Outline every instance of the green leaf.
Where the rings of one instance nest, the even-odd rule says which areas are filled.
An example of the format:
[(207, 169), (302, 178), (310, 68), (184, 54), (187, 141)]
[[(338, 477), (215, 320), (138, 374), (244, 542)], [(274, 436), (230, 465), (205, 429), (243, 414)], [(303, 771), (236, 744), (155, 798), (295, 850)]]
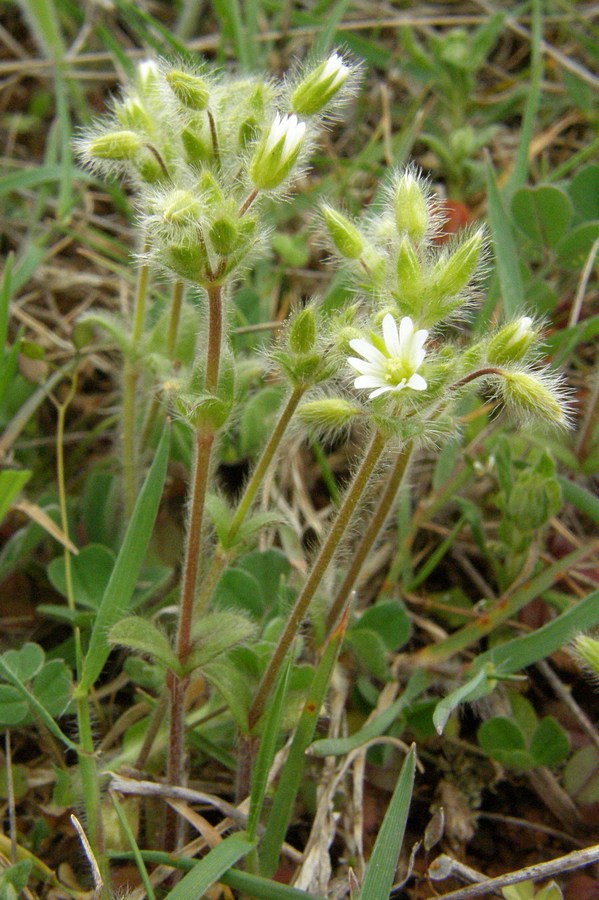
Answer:
[(524, 735), (527, 745), (530, 744), (533, 735), (537, 729), (539, 723), (538, 718), (531, 703), (521, 694), (512, 691), (509, 695), (509, 699), (512, 712), (513, 719)]
[(599, 165), (592, 164), (577, 172), (569, 185), (568, 192), (573, 203), (577, 214), (585, 221), (594, 220), (599, 220)]
[[(93, 610), (98, 609), (111, 576), (115, 561), (115, 554), (108, 548), (102, 545), (90, 544), (80, 550), (79, 554), (71, 558), (71, 572), (73, 592), (75, 603)], [(48, 569), (48, 578), (57, 591), (66, 597), (67, 593), (64, 559), (61, 555), (50, 562)]]
[(33, 682), (32, 691), (36, 699), (53, 718), (58, 718), (65, 712), (71, 699), (71, 674), (64, 660), (56, 659), (46, 663)]
[(501, 293), (504, 314), (507, 319), (513, 318), (521, 307), (524, 295), (524, 289), (518, 259), (519, 259), (510, 221), (504, 208), (497, 186), (494, 171), (488, 160), (486, 170), (489, 222), (494, 240), (495, 258)]
[(377, 679), (381, 681), (389, 680), (390, 674), (387, 656), (387, 649), (384, 642), (379, 633), (373, 630), (364, 628), (352, 628), (348, 633), (346, 642), (353, 650), (360, 664)]
[(533, 187), (524, 187), (516, 191), (512, 199), (511, 208), (512, 215), (516, 224), (531, 240), (549, 247), (555, 247), (567, 231), (573, 214), (572, 203), (566, 193), (553, 185), (540, 185)]
[(240, 859), (245, 856), (255, 847), (243, 834), (232, 834), (217, 845), (167, 894), (166, 900), (190, 900), (190, 898), (199, 898), (229, 869)]
[(250, 679), (247, 672), (242, 669), (237, 662), (225, 657), (221, 657), (203, 666), (202, 672), (205, 677), (219, 692), (227, 704), (234, 720), (243, 733), (248, 733), (248, 711), (253, 698), (253, 693), (256, 685), (254, 679)]
[(169, 430), (166, 426), (146, 479), (139, 495), (109, 582), (104, 593), (93, 628), (87, 653), (85, 657), (80, 683), (75, 692), (77, 697), (84, 697), (92, 686), (102, 670), (110, 651), (110, 646), (107, 639), (109, 630), (125, 612), (129, 606), (151, 537), (165, 479), (169, 453)]
[(185, 671), (189, 672), (196, 668), (200, 668), (220, 656), (240, 643), (246, 642), (256, 635), (257, 627), (254, 621), (242, 613), (223, 610), (205, 614), (196, 622), (192, 630), (193, 647), (185, 667)]
[(396, 786), (375, 843), (368, 865), (358, 900), (371, 900), (388, 897), (392, 887), (401, 850), (413, 791), (416, 755), (414, 744), (406, 757)]
[(507, 766), (518, 768), (530, 768), (533, 760), (528, 753), (524, 735), (516, 723), (507, 717), (499, 716), (488, 720), (479, 727), (477, 734), (478, 742), (482, 750), (490, 757)]
[(265, 609), (279, 609), (281, 597), (281, 585), (289, 573), (291, 567), (286, 555), (280, 550), (273, 548), (266, 551), (258, 551), (245, 555), (237, 561), (237, 566), (247, 571), (255, 577), (261, 589)]
[(599, 221), (592, 221), (580, 225), (569, 232), (556, 248), (558, 260), (564, 267), (578, 269), (585, 263), (595, 242), (599, 237)]
[(403, 603), (396, 601), (380, 601), (366, 610), (352, 628), (351, 632), (361, 629), (369, 629), (377, 633), (388, 651), (393, 652), (402, 647), (408, 639), (410, 632), (410, 620)]
[(18, 650), (8, 650), (3, 654), (2, 659), (13, 674), (23, 682), (27, 682), (34, 678), (42, 668), (45, 660), (45, 652), (39, 645), (28, 642)]
[(16, 497), (30, 478), (33, 472), (27, 470), (12, 470), (8, 469), (0, 472), (0, 522), (2, 521)]
[(562, 476), (558, 475), (557, 479), (561, 487), (563, 494), (565, 500), (575, 506), (578, 510), (586, 515), (595, 523), (599, 524), (599, 498), (594, 494), (581, 485), (577, 484)]
[(21, 693), (12, 685), (0, 684), (0, 727), (10, 727), (21, 724), (27, 717), (28, 713), (28, 706)]
[(179, 675), (183, 674), (177, 658), (171, 647), (168, 637), (150, 621), (135, 615), (124, 619), (114, 625), (110, 630), (108, 636), (109, 643), (121, 645), (158, 661)]
[(564, 787), (577, 803), (582, 805), (599, 803), (599, 752), (595, 746), (588, 745), (575, 752), (566, 765), (563, 777)]
[(222, 575), (216, 587), (213, 597), (212, 603), (214, 607), (241, 609), (246, 611), (255, 618), (259, 618), (264, 613), (264, 602), (262, 589), (256, 578), (250, 572), (240, 568), (230, 567)]
[(224, 549), (229, 549), (230, 542), (228, 540), (228, 536), (233, 515), (233, 511), (225, 498), (218, 494), (210, 493), (206, 498), (205, 508), (214, 528), (219, 541)]
[(530, 751), (534, 758), (536, 765), (552, 767), (562, 762), (568, 755), (570, 751), (570, 742), (566, 732), (552, 716), (547, 716), (542, 719), (532, 738), (530, 745)]

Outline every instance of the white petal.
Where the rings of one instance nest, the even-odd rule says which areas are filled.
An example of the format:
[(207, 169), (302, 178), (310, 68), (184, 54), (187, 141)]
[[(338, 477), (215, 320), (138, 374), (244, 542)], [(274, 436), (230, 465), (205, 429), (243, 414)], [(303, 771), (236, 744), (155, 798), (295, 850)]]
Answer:
[(401, 355), (401, 350), (399, 336), (396, 322), (391, 314), (386, 314), (382, 323), (382, 328), (385, 345), (391, 357), (396, 357)]
[(421, 350), (416, 350), (413, 354), (413, 365), (415, 369), (419, 368), (423, 361), (425, 357), (426, 353), (424, 349), (419, 349)]
[(349, 340), (349, 344), (352, 349), (369, 361), (380, 366), (384, 365), (385, 357), (379, 350), (366, 340), (360, 338)]
[(381, 379), (371, 375), (362, 375), (354, 380), (354, 387), (358, 389), (363, 389), (384, 387), (386, 390), (390, 389)]
[(410, 316), (406, 316), (401, 319), (399, 327), (399, 338), (402, 349), (411, 340), (414, 330), (414, 323)]
[(426, 390), (427, 386), (426, 380), (419, 374), (416, 373), (412, 375), (406, 385), (414, 390), (421, 391)]
[(393, 390), (392, 386), (387, 385), (379, 388), (369, 394), (369, 399), (373, 399), (385, 393)]
[(350, 357), (346, 360), (350, 366), (362, 374), (369, 374), (376, 375), (379, 371), (379, 369), (371, 363), (365, 360), (359, 359), (355, 357)]
[(424, 329), (420, 329), (414, 333), (412, 340), (412, 345), (418, 349), (422, 347), (426, 341), (428, 337), (428, 330)]

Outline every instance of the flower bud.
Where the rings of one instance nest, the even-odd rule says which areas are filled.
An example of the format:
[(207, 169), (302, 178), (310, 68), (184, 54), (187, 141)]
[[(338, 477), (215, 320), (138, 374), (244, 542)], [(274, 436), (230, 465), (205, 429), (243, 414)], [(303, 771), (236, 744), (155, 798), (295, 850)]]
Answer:
[(199, 221), (202, 209), (202, 206), (198, 197), (190, 191), (184, 190), (176, 190), (169, 192), (164, 198), (160, 210), (163, 220), (169, 224), (177, 226), (183, 226), (195, 223)]
[(583, 663), (587, 666), (594, 672), (599, 675), (599, 640), (593, 638), (587, 635), (580, 635), (573, 640), (573, 647), (575, 651), (581, 659)]
[(338, 92), (347, 80), (351, 69), (344, 64), (342, 59), (337, 53), (333, 53), (327, 60), (319, 65), (300, 82), (291, 95), (291, 108), (296, 114), (306, 116), (313, 115), (321, 111)]
[(456, 296), (467, 286), (473, 275), (478, 264), (482, 249), (484, 232), (482, 228), (465, 240), (447, 257), (441, 258), (433, 270), (431, 285), (433, 293), (437, 298), (450, 297)]
[(181, 132), (181, 137), (187, 160), (191, 165), (204, 163), (210, 160), (213, 155), (213, 150), (211, 142), (203, 139), (202, 135), (194, 128), (186, 128)]
[(536, 338), (536, 330), (532, 328), (533, 320), (527, 316), (522, 316), (499, 330), (490, 340), (487, 350), (487, 358), (490, 363), (496, 365), (503, 365), (507, 363), (520, 361), (526, 354)]
[(207, 84), (204, 79), (181, 70), (174, 69), (169, 71), (165, 75), (165, 79), (179, 102), (183, 106), (196, 111), (201, 111), (207, 108), (209, 97), (209, 92)]
[(310, 353), (314, 347), (316, 339), (316, 321), (314, 313), (311, 307), (306, 307), (294, 316), (288, 334), (288, 346), (293, 353), (302, 354)]
[(345, 427), (351, 423), (360, 412), (359, 408), (341, 398), (324, 398), (318, 400), (308, 401), (302, 404), (298, 411), (299, 420), (305, 425), (312, 428), (331, 430)]
[(250, 163), (249, 174), (252, 181), (256, 188), (263, 190), (272, 190), (281, 184), (290, 172), (300, 153), (305, 136), (305, 123), (298, 121), (297, 116), (293, 115), (281, 117), (278, 112), (269, 129), (261, 139)]
[(341, 255), (348, 259), (358, 259), (362, 254), (364, 247), (364, 240), (358, 229), (344, 216), (338, 211), (327, 205), (323, 205), (321, 211), (330, 236), (336, 248)]
[(399, 301), (403, 300), (411, 306), (419, 301), (424, 301), (423, 290), (423, 281), (420, 261), (409, 238), (404, 238), (399, 249), (396, 268), (398, 297)]
[(130, 161), (136, 159), (143, 147), (143, 139), (139, 134), (128, 130), (108, 132), (91, 139), (87, 146), (87, 152), (92, 158), (99, 159), (121, 161)]
[(553, 477), (545, 477), (532, 468), (518, 474), (510, 492), (506, 510), (508, 517), (516, 528), (522, 532), (532, 533), (546, 524), (550, 518), (558, 513), (562, 504), (562, 496), (560, 486), (554, 473)]
[(200, 242), (196, 241), (192, 243), (184, 242), (177, 244), (173, 244), (161, 249), (159, 260), (166, 266), (174, 271), (178, 277), (196, 284), (201, 283), (205, 275), (206, 264), (207, 260), (205, 251)]
[(123, 102), (116, 105), (115, 110), (116, 117), (119, 122), (124, 128), (147, 133), (151, 132), (153, 125), (153, 120), (139, 97), (135, 95), (129, 95)]
[(395, 219), (398, 233), (405, 234), (413, 243), (418, 243), (425, 237), (429, 218), (427, 200), (425, 193), (422, 188), (420, 179), (414, 176), (412, 172), (406, 171), (398, 181), (395, 189), (394, 200)]
[(560, 400), (560, 393), (556, 382), (549, 378), (545, 378), (522, 371), (509, 372), (505, 371), (502, 376), (500, 384), (503, 398), (508, 406), (525, 418), (533, 418), (552, 425), (566, 426), (568, 422), (566, 413)]
[(140, 90), (145, 94), (155, 88), (157, 84), (159, 76), (159, 70), (158, 66), (154, 60), (144, 60), (139, 63), (137, 67), (136, 80)]

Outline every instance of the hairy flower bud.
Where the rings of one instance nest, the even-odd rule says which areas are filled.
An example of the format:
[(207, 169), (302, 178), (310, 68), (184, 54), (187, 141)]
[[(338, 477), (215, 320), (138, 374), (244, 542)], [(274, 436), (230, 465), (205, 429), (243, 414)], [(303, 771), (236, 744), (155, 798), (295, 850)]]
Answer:
[(291, 108), (296, 114), (306, 116), (313, 115), (321, 111), (339, 91), (345, 83), (350, 73), (350, 67), (344, 64), (342, 59), (337, 53), (333, 53), (327, 60), (319, 65), (300, 82), (291, 95)]
[(208, 235), (215, 252), (221, 256), (227, 256), (235, 250), (239, 239), (239, 232), (237, 222), (229, 216), (224, 215), (216, 218), (211, 224), (208, 230)]
[(406, 171), (400, 178), (395, 187), (393, 200), (397, 230), (400, 235), (405, 234), (413, 243), (418, 243), (425, 237), (429, 219), (428, 207), (426, 195), (421, 185), (421, 180), (410, 171)]
[(347, 259), (358, 259), (362, 254), (364, 247), (364, 240), (358, 229), (342, 214), (324, 203), (321, 210), (329, 235), (339, 253)]
[(123, 161), (130, 161), (136, 159), (143, 147), (144, 143), (142, 137), (135, 132), (126, 130), (107, 132), (94, 138), (89, 141), (86, 148), (89, 156), (95, 159)]
[(420, 261), (409, 238), (404, 238), (399, 249), (396, 267), (398, 300), (403, 301), (411, 307), (416, 303), (424, 301), (422, 269)]
[(599, 676), (599, 640), (593, 638), (588, 635), (580, 635), (573, 640), (573, 648), (584, 664), (595, 673)]
[(307, 401), (301, 405), (298, 411), (298, 417), (303, 424), (312, 428), (331, 430), (342, 428), (350, 424), (360, 412), (359, 408), (342, 398), (324, 398), (316, 400)]
[(436, 298), (454, 297), (464, 290), (470, 281), (477, 267), (483, 246), (484, 230), (481, 228), (464, 241), (448, 256), (440, 259), (432, 272), (431, 289)]
[(281, 116), (277, 113), (273, 122), (268, 130), (263, 136), (257, 147), (249, 166), (249, 175), (256, 188), (263, 190), (271, 190), (279, 186), (289, 174), (299, 155), (305, 138), (305, 123), (299, 121), (295, 115)]
[(180, 226), (188, 225), (198, 222), (202, 211), (202, 205), (199, 198), (195, 194), (190, 191), (178, 189), (170, 192), (164, 197), (160, 207), (160, 212), (164, 221), (171, 225)]
[(534, 322), (529, 316), (522, 316), (500, 329), (491, 339), (487, 348), (487, 360), (494, 365), (502, 365), (512, 362), (518, 362), (524, 357), (535, 340), (537, 332), (532, 326)]
[(316, 340), (316, 319), (312, 308), (306, 307), (294, 316), (290, 326), (287, 339), (289, 348), (293, 353), (302, 354), (310, 353), (314, 348)]
[(181, 70), (173, 69), (165, 73), (165, 79), (179, 103), (183, 106), (196, 111), (201, 111), (207, 108), (209, 97), (209, 91), (207, 83), (204, 79)]
[(550, 425), (566, 426), (568, 422), (558, 382), (547, 376), (541, 376), (523, 371), (505, 371), (501, 377), (500, 390), (503, 398), (507, 405), (523, 418), (532, 418)]

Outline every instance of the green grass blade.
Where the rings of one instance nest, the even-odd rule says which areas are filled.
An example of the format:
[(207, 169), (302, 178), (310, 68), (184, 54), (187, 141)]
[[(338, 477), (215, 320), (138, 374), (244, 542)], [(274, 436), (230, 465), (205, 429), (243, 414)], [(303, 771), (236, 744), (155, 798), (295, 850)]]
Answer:
[(206, 857), (196, 864), (190, 872), (168, 893), (166, 900), (190, 900), (190, 898), (199, 898), (229, 869), (240, 859), (245, 856), (253, 849), (254, 845), (243, 834), (232, 834), (211, 850)]
[(85, 696), (101, 672), (111, 649), (107, 639), (109, 630), (127, 611), (151, 537), (164, 483), (169, 455), (170, 429), (166, 426), (147, 477), (139, 495), (109, 582), (98, 610), (84, 662), (80, 683), (76, 691), (76, 696)]
[(595, 522), (599, 524), (599, 498), (582, 486), (574, 483), (568, 479), (558, 475), (558, 479), (563, 493), (564, 499)]
[(542, 34), (542, 15), (541, 0), (532, 0), (531, 7), (532, 16), (530, 77), (527, 85), (526, 102), (520, 130), (520, 138), (514, 166), (506, 191), (509, 196), (517, 189), (526, 183), (528, 175), (528, 155), (541, 96), (541, 87), (544, 64), (541, 48)]
[(292, 658), (289, 656), (280, 676), (270, 705), (252, 775), (250, 795), (250, 807), (247, 826), (247, 832), (249, 840), (254, 840), (262, 809), (267, 788), (268, 776), (275, 754), (287, 694)]
[(11, 252), (6, 259), (4, 270), (2, 277), (2, 284), (0, 290), (0, 359), (4, 359), (8, 334), (9, 305), (11, 297), (12, 285), (12, 271), (14, 260), (14, 253)]
[(256, 68), (257, 53), (255, 36), (249, 34), (243, 19), (239, 0), (214, 0), (213, 8), (221, 24), (223, 34), (227, 36), (232, 42), (235, 55), (243, 69), (250, 72)]
[(280, 776), (279, 783), (269, 815), (265, 833), (260, 845), (259, 852), (261, 875), (272, 876), (276, 870), (280, 852), (291, 817), (295, 801), (301, 782), (306, 762), (306, 751), (313, 738), (320, 712), (340, 649), (347, 622), (347, 615), (330, 638), (315, 672), (291, 745), (287, 759)]
[(36, 42), (46, 57), (54, 61), (57, 65), (61, 63), (65, 54), (65, 49), (59, 17), (53, 0), (20, 0), (19, 4), (32, 28)]
[(28, 470), (5, 470), (0, 473), (0, 522), (2, 521), (13, 501), (32, 475), (32, 472)]
[(490, 160), (487, 160), (486, 175), (489, 221), (494, 241), (494, 247), (497, 273), (501, 291), (501, 299), (504, 315), (508, 319), (514, 317), (523, 304), (524, 291), (519, 262), (519, 258), (512, 231), (511, 223), (498, 190), (494, 171)]
[(331, 49), (335, 42), (336, 32), (345, 14), (349, 4), (348, 0), (338, 0), (331, 10), (327, 11), (325, 18), (318, 17), (317, 21), (320, 26), (324, 20), (326, 24), (322, 29), (315, 43), (315, 52), (316, 56), (325, 56)]
[(479, 655), (474, 666), (478, 669), (490, 662), (503, 674), (513, 674), (552, 654), (563, 646), (577, 633), (594, 627), (599, 621), (599, 588), (576, 603), (567, 611), (532, 633), (509, 641)]
[(407, 755), (371, 855), (358, 900), (371, 900), (388, 897), (394, 880), (397, 864), (403, 841), (412, 795), (414, 781), (416, 754), (414, 744)]
[(397, 700), (358, 731), (347, 737), (335, 739), (321, 739), (312, 743), (309, 749), (309, 754), (314, 756), (321, 757), (332, 755), (345, 755), (381, 735), (391, 726), (405, 708), (411, 704), (416, 698), (426, 690), (431, 682), (431, 677), (423, 670), (418, 670), (410, 678), (402, 694)]
[(138, 846), (133, 832), (120, 802), (114, 792), (110, 792), (110, 797), (117, 815), (122, 830), (132, 850), (139, 873), (147, 895), (148, 900), (155, 900), (155, 895), (142, 854)]
[(403, 587), (407, 591), (413, 591), (423, 583), (435, 569), (449, 550), (466, 521), (464, 516), (462, 516), (448, 535), (440, 545), (435, 549), (409, 582)]

